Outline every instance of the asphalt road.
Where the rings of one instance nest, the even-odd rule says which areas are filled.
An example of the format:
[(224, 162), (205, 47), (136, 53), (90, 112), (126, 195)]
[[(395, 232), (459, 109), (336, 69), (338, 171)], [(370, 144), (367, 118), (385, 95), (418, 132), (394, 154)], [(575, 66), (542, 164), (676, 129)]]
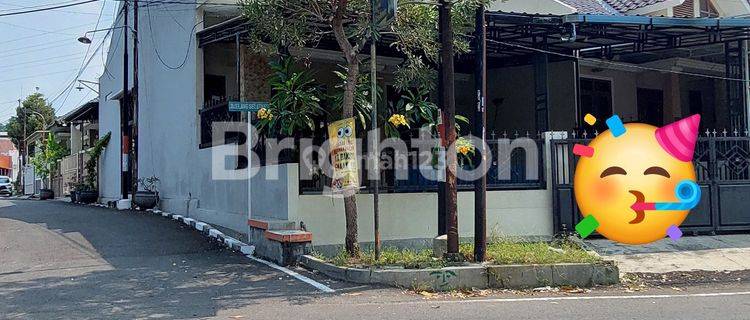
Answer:
[(627, 292), (621, 287), (598, 288), (587, 294), (495, 292), (488, 296), (463, 298), (447, 295), (429, 299), (411, 292), (388, 288), (374, 288), (336, 282), (299, 269), (295, 270), (336, 289), (336, 293), (328, 294), (283, 273), (216, 246), (193, 230), (172, 221), (151, 215), (80, 206), (57, 202), (0, 200), (0, 319), (125, 319), (148, 318), (176, 319), (197, 318), (242, 319), (599, 319), (750, 319), (750, 284), (745, 282), (677, 288), (651, 288), (637, 292)]

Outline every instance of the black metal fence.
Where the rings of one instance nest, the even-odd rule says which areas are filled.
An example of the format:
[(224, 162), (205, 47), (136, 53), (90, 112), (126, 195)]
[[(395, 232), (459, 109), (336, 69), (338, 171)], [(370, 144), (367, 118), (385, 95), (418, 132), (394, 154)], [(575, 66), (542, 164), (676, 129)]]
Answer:
[[(487, 157), (492, 159), (487, 175), (487, 184), (488, 190), (508, 190), (541, 189), (546, 188), (544, 158), (544, 140), (539, 137), (519, 137), (527, 139), (526, 142), (533, 142), (533, 149), (516, 148), (508, 149), (512, 146), (507, 139), (501, 140), (489, 141), (490, 153)], [(396, 193), (435, 192), (438, 187), (437, 171), (432, 169), (432, 165), (423, 163), (421, 169), (418, 151), (412, 147), (405, 157), (408, 162), (408, 168), (400, 172), (391, 165), (381, 165), (380, 191)], [(323, 192), (326, 186), (330, 186), (330, 178), (322, 174), (317, 166), (317, 162), (313, 161), (312, 169), (301, 165), (299, 170), (312, 170), (314, 174), (300, 173), (300, 177), (311, 176), (311, 179), (300, 179), (300, 193), (305, 194), (319, 194)], [(362, 187), (361, 192), (366, 193), (371, 192), (368, 168), (360, 158), (360, 180)], [(384, 163), (396, 163), (400, 157), (396, 155), (392, 149), (386, 149), (381, 154), (381, 159), (385, 159)], [(473, 181), (459, 179), (458, 184), (459, 190), (473, 190)], [(468, 170), (475, 168), (472, 163), (465, 163), (463, 167)], [(318, 159), (316, 154), (312, 159)]]
[[(747, 210), (747, 199), (750, 194), (750, 138), (747, 132), (706, 130), (699, 138), (696, 145), (693, 163), (695, 168), (697, 181), (702, 191), (702, 198), (699, 204), (690, 214), (681, 227), (688, 232), (715, 233), (725, 231), (743, 231), (750, 230), (750, 210)], [(551, 177), (553, 196), (553, 219), (556, 233), (571, 232), (581, 218), (573, 190), (573, 179), (578, 159), (572, 152), (574, 144), (588, 144), (596, 134), (569, 133), (567, 136), (557, 135), (550, 141), (551, 155)]]

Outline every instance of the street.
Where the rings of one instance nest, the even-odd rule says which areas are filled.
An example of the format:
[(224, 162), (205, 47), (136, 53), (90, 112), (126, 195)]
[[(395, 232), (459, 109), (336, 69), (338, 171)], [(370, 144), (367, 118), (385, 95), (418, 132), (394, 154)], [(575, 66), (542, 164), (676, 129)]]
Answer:
[(336, 282), (298, 268), (293, 270), (335, 289), (336, 293), (325, 293), (287, 274), (224, 249), (184, 225), (152, 215), (69, 204), (57, 201), (0, 200), (0, 301), (0, 318), (15, 319), (124, 319), (147, 318), (182, 319), (193, 318), (242, 319), (439, 319), (598, 319), (747, 319), (750, 312), (750, 282), (702, 284), (681, 288), (655, 287), (635, 292), (626, 290), (621, 286), (594, 289), (590, 292), (577, 294), (560, 292), (497, 292), (475, 296), (439, 295), (426, 297), (408, 290), (362, 286)]

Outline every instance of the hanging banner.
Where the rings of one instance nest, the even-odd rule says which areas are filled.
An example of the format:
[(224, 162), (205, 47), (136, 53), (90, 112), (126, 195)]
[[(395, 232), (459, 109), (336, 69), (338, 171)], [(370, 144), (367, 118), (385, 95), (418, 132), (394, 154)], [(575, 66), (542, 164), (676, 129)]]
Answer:
[(354, 118), (348, 118), (328, 124), (328, 131), (331, 151), (330, 153), (333, 170), (331, 187), (333, 192), (348, 192), (355, 193), (359, 188), (359, 183), (358, 162), (356, 150), (356, 145), (355, 122)]

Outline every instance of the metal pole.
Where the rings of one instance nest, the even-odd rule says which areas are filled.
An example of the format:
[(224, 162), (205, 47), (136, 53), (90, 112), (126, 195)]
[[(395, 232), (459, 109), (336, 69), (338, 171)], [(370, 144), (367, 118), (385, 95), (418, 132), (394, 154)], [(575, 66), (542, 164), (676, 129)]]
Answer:
[(475, 208), (475, 230), (474, 257), (476, 262), (481, 262), (485, 261), (487, 243), (486, 226), (486, 180), (487, 152), (484, 148), (486, 137), (486, 44), (485, 7), (481, 4), (476, 11), (476, 43), (475, 62), (476, 66), (475, 75), (475, 85), (477, 97), (477, 104), (475, 112), (475, 123), (473, 127), (473, 136), (481, 138), (483, 143), (476, 147), (476, 159), (479, 171), (485, 173), (478, 179), (474, 182)]
[(373, 149), (371, 153), (373, 157), (373, 168), (374, 172), (371, 176), (375, 177), (372, 182), (373, 194), (374, 226), (375, 254), (376, 260), (380, 260), (380, 254), (381, 248), (379, 226), (379, 180), (380, 176), (379, 171), (379, 137), (379, 133), (377, 113), (377, 72), (376, 49), (376, 34), (375, 30), (376, 26), (375, 17), (376, 5), (375, 0), (371, 0), (371, 26), (372, 30), (370, 50), (371, 84), (371, 125), (372, 127), (371, 136), (372, 141), (371, 146)]
[(19, 109), (24, 113), (23, 122), (23, 140), (21, 146), (23, 153), (22, 161), (21, 166), (22, 174), (21, 172), (22, 192), (25, 196), (25, 168), (27, 160), (26, 160), (28, 155), (26, 142), (27, 144), (27, 121), (28, 121), (26, 112), (22, 105), (21, 99), (18, 100), (19, 105)]
[(442, 86), (440, 91), (443, 95), (443, 109), (445, 116), (445, 128), (446, 142), (448, 146), (446, 151), (445, 198), (445, 203), (447, 234), (447, 258), (450, 260), (458, 259), (459, 240), (458, 235), (457, 198), (457, 180), (456, 176), (457, 166), (457, 156), (454, 142), (456, 141), (455, 118), (454, 73), (454, 65), (453, 61), (454, 57), (453, 36), (451, 17), (452, 2), (448, 0), (440, 0), (440, 10), (442, 14), (439, 21), (441, 42)]
[[(138, 187), (138, 135), (139, 93), (138, 60), (138, 20), (139, 16), (138, 11), (138, 0), (133, 0), (134, 21), (133, 48), (133, 95), (132, 118), (133, 120), (131, 128), (131, 163), (130, 167), (131, 175), (131, 193), (134, 198)], [(131, 207), (135, 209), (135, 201), (131, 201)], [(125, 28), (124, 32), (128, 32), (127, 28)]]
[(125, 145), (128, 136), (126, 116), (130, 107), (129, 80), (128, 32), (128, 0), (124, 0), (123, 5), (124, 22), (123, 35), (123, 103), (121, 107), (121, 120), (121, 160), (120, 164), (121, 168), (121, 190), (123, 199), (127, 199), (128, 195), (127, 174), (124, 165), (125, 156), (128, 146)]

